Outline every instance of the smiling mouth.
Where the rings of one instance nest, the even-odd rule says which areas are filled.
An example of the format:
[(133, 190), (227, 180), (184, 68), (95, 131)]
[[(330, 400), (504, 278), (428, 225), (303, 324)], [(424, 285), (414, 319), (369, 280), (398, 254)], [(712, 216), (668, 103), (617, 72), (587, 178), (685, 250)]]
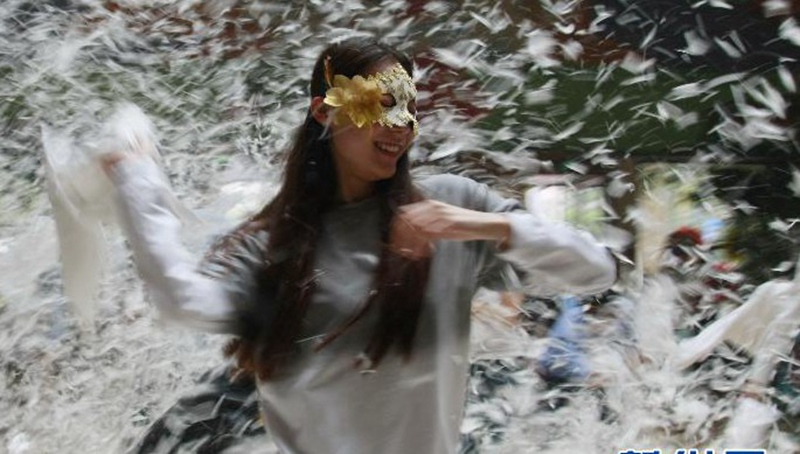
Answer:
[(403, 151), (405, 147), (404, 148), (401, 144), (395, 143), (379, 142), (375, 142), (376, 148), (380, 151), (391, 154), (398, 154)]

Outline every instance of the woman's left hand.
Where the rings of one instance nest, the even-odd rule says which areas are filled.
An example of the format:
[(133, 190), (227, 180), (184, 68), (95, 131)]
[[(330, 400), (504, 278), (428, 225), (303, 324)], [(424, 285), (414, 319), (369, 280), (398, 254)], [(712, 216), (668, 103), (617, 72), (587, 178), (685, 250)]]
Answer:
[(508, 219), (504, 214), (475, 211), (433, 200), (425, 200), (400, 207), (396, 222), (402, 222), (411, 228), (414, 232), (430, 241), (437, 240), (458, 240), (462, 241), (477, 240), (492, 240), (505, 243), (510, 235), (510, 224)]

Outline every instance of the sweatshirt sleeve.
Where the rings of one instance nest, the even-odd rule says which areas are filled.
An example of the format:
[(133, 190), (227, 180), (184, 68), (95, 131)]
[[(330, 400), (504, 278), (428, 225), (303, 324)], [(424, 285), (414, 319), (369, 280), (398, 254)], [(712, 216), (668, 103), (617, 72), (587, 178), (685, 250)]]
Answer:
[(523, 287), (527, 292), (548, 295), (568, 293), (577, 295), (599, 293), (611, 287), (616, 279), (616, 264), (608, 250), (597, 242), (590, 234), (576, 229), (567, 224), (547, 220), (524, 209), (518, 201), (511, 199), (504, 199), (483, 184), (473, 183), (472, 190), (474, 200), (481, 211), (503, 213), (507, 216), (510, 224), (510, 236), (502, 251), (495, 247), (494, 256), (511, 264), (524, 275)]
[(117, 164), (112, 176), (117, 188), (120, 220), (133, 253), (136, 266), (150, 293), (151, 299), (165, 318), (189, 327), (215, 333), (235, 333), (241, 318), (236, 309), (241, 300), (252, 297), (254, 265), (258, 260), (255, 252), (262, 246), (256, 237), (250, 238), (249, 242), (243, 241), (228, 255), (224, 266), (214, 257), (206, 261), (206, 269), (202, 272), (181, 241), (180, 234), (181, 225), (170, 207), (172, 196), (168, 183), (155, 162), (150, 159), (124, 159)]

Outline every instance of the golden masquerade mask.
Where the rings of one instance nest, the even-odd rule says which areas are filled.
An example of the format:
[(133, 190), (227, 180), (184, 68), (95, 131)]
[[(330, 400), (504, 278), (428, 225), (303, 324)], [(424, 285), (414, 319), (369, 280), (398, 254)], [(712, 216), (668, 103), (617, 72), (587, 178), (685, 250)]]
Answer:
[[(340, 115), (347, 115), (358, 128), (377, 122), (383, 126), (397, 126), (404, 127), (412, 124), (414, 135), (418, 135), (418, 122), (415, 114), (408, 110), (409, 102), (416, 99), (417, 91), (412, 79), (400, 64), (396, 63), (387, 70), (364, 77), (357, 75), (351, 79), (341, 75), (330, 77), (332, 73), (328, 59), (325, 63), (325, 76), (329, 88), (324, 99), (324, 104), (337, 108), (333, 121), (340, 121)], [(394, 100), (394, 104), (389, 107), (384, 106), (381, 101), (384, 94), (390, 94)]]

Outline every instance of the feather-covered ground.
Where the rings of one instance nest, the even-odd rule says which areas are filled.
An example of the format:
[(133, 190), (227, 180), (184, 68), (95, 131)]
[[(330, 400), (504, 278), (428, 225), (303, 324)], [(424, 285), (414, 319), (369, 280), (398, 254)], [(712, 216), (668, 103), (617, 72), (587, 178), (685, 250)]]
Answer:
[[(103, 140), (99, 126), (123, 100), (141, 106), (159, 130), (164, 165), (179, 198), (203, 221), (187, 229), (187, 242), (198, 254), (211, 238), (266, 200), (276, 177), (280, 152), (305, 112), (305, 86), (314, 57), (328, 41), (362, 33), (375, 34), (416, 57), (422, 134), (412, 154), (421, 166), (462, 173), (512, 192), (530, 183), (536, 174), (557, 170), (584, 182), (604, 172), (609, 198), (623, 199), (630, 190), (630, 176), (621, 161), (635, 156), (640, 162), (683, 161), (699, 166), (763, 160), (786, 171), (789, 209), (775, 214), (768, 226), (796, 245), (798, 174), (788, 163), (796, 162), (800, 41), (797, 2), (671, 1), (414, 1), (410, 0), (302, 2), (49, 0), (36, 2), (10, 0), (0, 3), (0, 354), (0, 453), (125, 452), (156, 417), (220, 360), (221, 339), (158, 325), (118, 234), (109, 228), (110, 255), (96, 318), (83, 323), (63, 296), (51, 206), (45, 193), (41, 132), (46, 125), (91, 153)], [(550, 388), (534, 371), (553, 306), (531, 299), (528, 326), (483, 310), (476, 313), (472, 392), (464, 426), (466, 448), (478, 452), (606, 453), (630, 449), (727, 448), (720, 443), (747, 372), (748, 359), (724, 346), (700, 366), (679, 374), (665, 365), (688, 314), (679, 311), (677, 284), (665, 276), (631, 280), (618, 298), (590, 312), (587, 352), (592, 372), (584, 385)], [(603, 204), (600, 219), (609, 221), (630, 216), (651, 244), (660, 245), (676, 221), (668, 197), (647, 186), (651, 198), (625, 214)], [(797, 383), (775, 394), (782, 416), (769, 432), (768, 453), (800, 453)], [(750, 198), (732, 196), (728, 210), (750, 214), (759, 211)], [(688, 171), (671, 170), (672, 182), (689, 182)], [(743, 300), (756, 281), (736, 291)], [(695, 197), (699, 211), (712, 202)], [(764, 267), (786, 268), (786, 263), (767, 263)], [(748, 187), (746, 178), (731, 186)]]

